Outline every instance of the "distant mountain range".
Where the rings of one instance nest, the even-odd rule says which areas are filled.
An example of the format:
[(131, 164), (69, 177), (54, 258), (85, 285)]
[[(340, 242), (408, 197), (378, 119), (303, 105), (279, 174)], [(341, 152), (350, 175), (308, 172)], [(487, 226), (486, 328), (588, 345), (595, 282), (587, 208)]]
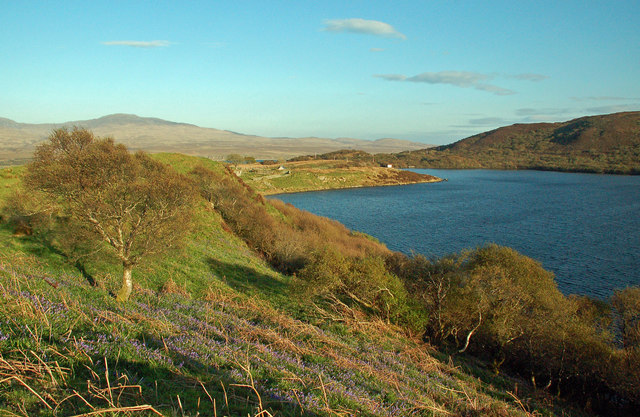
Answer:
[(113, 114), (96, 119), (66, 122), (57, 124), (26, 124), (0, 117), (0, 164), (20, 163), (30, 158), (36, 145), (46, 139), (54, 128), (78, 126), (90, 129), (98, 136), (110, 136), (134, 150), (141, 149), (151, 152), (176, 152), (222, 159), (228, 154), (237, 153), (261, 159), (273, 159), (288, 158), (305, 154), (322, 153), (345, 149), (358, 149), (373, 153), (392, 152), (421, 149), (431, 145), (397, 139), (381, 139), (373, 141), (350, 138), (341, 138), (333, 139), (310, 137), (298, 138), (271, 138), (242, 134), (230, 131), (199, 127), (191, 124), (173, 122), (155, 118), (141, 117), (129, 114)]
[(64, 126), (79, 126), (91, 129), (97, 136), (110, 136), (134, 150), (141, 149), (151, 152), (175, 152), (221, 159), (232, 153), (263, 159), (290, 158), (303, 155), (324, 154), (346, 149), (359, 150), (376, 155), (375, 161), (394, 164), (399, 167), (436, 168), (546, 169), (551, 170), (635, 174), (640, 174), (640, 112), (626, 112), (584, 117), (564, 122), (550, 123), (515, 124), (475, 135), (445, 146), (434, 147), (425, 144), (396, 139), (381, 139), (373, 141), (349, 138), (332, 139), (311, 137), (297, 138), (269, 138), (198, 126), (127, 114), (113, 114), (96, 119), (55, 124), (24, 124), (0, 117), (0, 165), (23, 162), (30, 158), (36, 145), (46, 139), (52, 129)]
[(558, 123), (515, 124), (472, 136), (449, 145), (385, 155), (376, 155), (376, 160), (402, 167), (431, 168), (480, 168), (503, 169), (537, 169), (588, 172), (631, 174), (640, 174), (640, 112), (626, 112), (606, 115), (589, 116)]

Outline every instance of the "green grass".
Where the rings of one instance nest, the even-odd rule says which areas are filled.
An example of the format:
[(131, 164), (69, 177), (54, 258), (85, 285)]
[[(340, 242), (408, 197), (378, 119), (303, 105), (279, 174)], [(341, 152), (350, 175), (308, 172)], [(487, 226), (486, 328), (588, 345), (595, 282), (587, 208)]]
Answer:
[(22, 174), (24, 171), (25, 166), (16, 166), (18, 167), (0, 168), (0, 201), (4, 201), (12, 192), (18, 185)]
[[(475, 376), (443, 355), (440, 361), (427, 346), (393, 326), (360, 314), (353, 316), (292, 296), (287, 287), (292, 278), (278, 273), (236, 236), (225, 229), (218, 213), (200, 201), (193, 229), (184, 248), (134, 268), (135, 290), (130, 301), (121, 305), (109, 294), (119, 287), (121, 267), (107, 258), (86, 260), (81, 267), (34, 236), (15, 236), (8, 222), (0, 225), (0, 415), (70, 416), (116, 408), (121, 411), (102, 415), (153, 415), (153, 410), (168, 416), (224, 415), (321, 416), (352, 415), (362, 416), (516, 415), (555, 415), (554, 409), (525, 391), (522, 403), (505, 391), (513, 391), (515, 382), (495, 375)], [(204, 159), (165, 154), (155, 156), (184, 173), (201, 163), (224, 173), (222, 165)], [(0, 176), (0, 186), (10, 191), (20, 180), (12, 174)]]
[(290, 162), (284, 165), (284, 170), (279, 169), (280, 165), (262, 166), (257, 165), (241, 166), (236, 170), (242, 179), (258, 192), (268, 194), (322, 190), (374, 186), (405, 184), (430, 180), (429, 178), (416, 176), (410, 179), (402, 175), (402, 171), (374, 166), (370, 163), (327, 160), (312, 160), (303, 162)]

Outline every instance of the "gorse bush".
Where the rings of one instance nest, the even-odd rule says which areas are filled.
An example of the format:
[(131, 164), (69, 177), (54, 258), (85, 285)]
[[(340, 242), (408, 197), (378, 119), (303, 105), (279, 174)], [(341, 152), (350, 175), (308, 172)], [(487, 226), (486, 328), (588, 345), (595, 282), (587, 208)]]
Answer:
[(363, 234), (354, 234), (338, 222), (313, 215), (277, 200), (266, 202), (230, 172), (223, 177), (205, 168), (198, 168), (191, 173), (199, 185), (202, 195), (209, 200), (232, 230), (243, 238), (249, 246), (258, 251), (276, 268), (288, 274), (297, 274), (298, 292), (310, 297), (317, 297), (337, 303), (349, 303), (388, 321), (398, 320), (406, 305), (406, 291), (401, 281), (386, 269), (383, 257), (391, 254), (385, 246)]
[(309, 242), (307, 246), (311, 249), (326, 245), (330, 245), (336, 248), (343, 254), (347, 256), (360, 257), (372, 255), (373, 256), (387, 256), (391, 253), (384, 245), (372, 238), (362, 233), (353, 233), (339, 222), (323, 217), (318, 216), (303, 210), (298, 209), (290, 204), (284, 203), (279, 200), (270, 200), (270, 204), (278, 210), (283, 215), (290, 227), (300, 232), (299, 239), (305, 240)]

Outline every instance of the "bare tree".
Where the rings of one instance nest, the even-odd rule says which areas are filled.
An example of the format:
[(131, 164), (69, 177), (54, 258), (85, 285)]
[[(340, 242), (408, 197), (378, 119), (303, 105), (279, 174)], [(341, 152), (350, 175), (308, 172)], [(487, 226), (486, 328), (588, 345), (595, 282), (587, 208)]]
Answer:
[(61, 129), (54, 130), (46, 142), (38, 146), (34, 155), (34, 161), (28, 166), (25, 183), (28, 188), (41, 191), (50, 200), (60, 205), (71, 223), (83, 232), (82, 236), (96, 249), (108, 248), (123, 264), (122, 287), (117, 296), (118, 301), (127, 301), (133, 288), (132, 270), (145, 257), (160, 253), (173, 246), (186, 234), (190, 220), (194, 193), (188, 180), (167, 166), (150, 158), (146, 153), (131, 154), (124, 145), (117, 144), (110, 138), (96, 138), (90, 131), (76, 127), (71, 130)]

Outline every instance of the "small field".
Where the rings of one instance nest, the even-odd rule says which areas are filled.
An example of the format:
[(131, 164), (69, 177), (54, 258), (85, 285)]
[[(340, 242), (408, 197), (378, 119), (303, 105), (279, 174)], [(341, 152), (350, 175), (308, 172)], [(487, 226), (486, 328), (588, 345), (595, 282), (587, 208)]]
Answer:
[(378, 166), (369, 166), (362, 164), (344, 161), (324, 160), (313, 160), (310, 161), (287, 162), (283, 164), (266, 165), (258, 164), (245, 164), (236, 166), (235, 172), (248, 184), (257, 191), (265, 195), (283, 193), (349, 188), (380, 186), (384, 186), (442, 181), (441, 179), (433, 176), (418, 174), (413, 172)]

